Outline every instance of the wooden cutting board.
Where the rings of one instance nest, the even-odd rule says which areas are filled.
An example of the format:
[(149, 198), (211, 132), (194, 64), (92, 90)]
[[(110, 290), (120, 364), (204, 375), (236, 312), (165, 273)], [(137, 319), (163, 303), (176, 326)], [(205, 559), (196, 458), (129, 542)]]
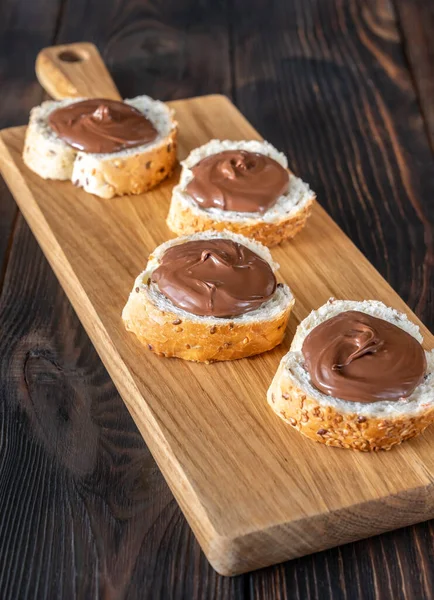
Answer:
[[(434, 348), (434, 338), (318, 204), (305, 230), (292, 241), (271, 251), (281, 266), (280, 276), (292, 289), (297, 301), (283, 346), (251, 359), (208, 365), (194, 364), (175, 359), (159, 358), (139, 345), (134, 336), (125, 331), (120, 316), (136, 275), (145, 268), (148, 253), (172, 235), (165, 223), (171, 192), (180, 172), (147, 195), (104, 200), (87, 194), (67, 182), (44, 181), (27, 169), (21, 159), (25, 130), (24, 126), (0, 132), (1, 170), (18, 204), (80, 318), (213, 567), (222, 574), (237, 574), (434, 517), (434, 427), (418, 438), (386, 453), (364, 454), (321, 446), (304, 438), (275, 416), (266, 403), (266, 391), (299, 321), (332, 296), (345, 299), (376, 298), (408, 314), (421, 328), (427, 349)], [(179, 159), (211, 138), (260, 139), (259, 135), (226, 97), (216, 95), (172, 102), (180, 128)], [(70, 48), (45, 49), (37, 62), (38, 77), (54, 97), (69, 95), (101, 95), (117, 98), (118, 93), (94, 47), (90, 45), (71, 45), (81, 61), (61, 63), (57, 54)]]

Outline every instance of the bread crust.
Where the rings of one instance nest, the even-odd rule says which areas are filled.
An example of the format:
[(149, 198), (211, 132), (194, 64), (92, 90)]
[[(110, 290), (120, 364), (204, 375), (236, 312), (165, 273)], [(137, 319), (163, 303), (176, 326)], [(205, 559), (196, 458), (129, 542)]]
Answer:
[[(58, 106), (65, 106), (71, 99), (65, 101), (44, 103), (32, 110), (26, 135), (23, 159), (26, 165), (44, 179), (66, 180), (70, 179), (77, 186), (83, 187), (85, 191), (103, 198), (110, 198), (127, 194), (139, 194), (150, 190), (171, 174), (176, 164), (177, 144), (177, 124), (173, 117), (173, 112), (166, 108), (167, 120), (171, 127), (169, 132), (161, 137), (157, 144), (145, 145), (136, 149), (101, 155), (77, 151), (55, 135), (48, 125), (48, 114)], [(139, 102), (163, 106), (163, 104), (146, 97), (139, 97), (126, 102), (140, 109)], [(74, 102), (83, 99), (73, 99)]]
[(290, 313), (294, 303), (294, 298), (277, 317), (254, 324), (224, 320), (221, 325), (210, 324), (207, 320), (200, 322), (180, 318), (177, 313), (161, 311), (153, 302), (146, 290), (137, 288), (136, 299), (132, 296), (124, 309), (123, 318), (127, 330), (135, 334), (140, 342), (158, 355), (166, 357), (176, 357), (195, 362), (211, 362), (240, 359), (270, 350), (282, 342)]
[(289, 288), (280, 282), (273, 297), (257, 310), (238, 317), (228, 318), (202, 317), (191, 314), (176, 307), (159, 292), (157, 284), (152, 282), (152, 273), (168, 248), (187, 241), (200, 239), (225, 238), (244, 244), (269, 263), (275, 273), (279, 265), (274, 262), (268, 249), (250, 239), (228, 232), (221, 233), (210, 231), (171, 240), (156, 248), (149, 258), (146, 270), (138, 276), (123, 312), (122, 316), (126, 329), (135, 334), (140, 342), (150, 350), (161, 356), (176, 357), (195, 362), (210, 362), (232, 360), (250, 356), (270, 350), (282, 342), (290, 314), (295, 301)]
[(279, 417), (305, 436), (317, 442), (330, 446), (367, 452), (372, 451), (389, 450), (394, 446), (423, 432), (427, 426), (434, 422), (434, 351), (427, 353), (427, 368), (425, 380), (416, 389), (405, 404), (392, 402), (364, 404), (327, 397), (314, 387), (305, 368), (301, 350), (304, 339), (315, 326), (344, 310), (360, 310), (391, 322), (405, 330), (421, 342), (422, 338), (418, 327), (403, 314), (377, 301), (367, 301), (361, 302), (330, 299), (326, 304), (309, 314), (298, 327), (292, 342), (290, 351), (283, 357), (267, 394), (267, 402)]
[(315, 198), (313, 194), (311, 199), (297, 210), (277, 220), (270, 222), (259, 219), (248, 218), (244, 221), (215, 220), (204, 210), (192, 210), (191, 206), (182, 202), (180, 198), (173, 195), (167, 219), (167, 226), (177, 235), (187, 235), (208, 230), (222, 231), (227, 230), (249, 237), (269, 247), (273, 247), (284, 241), (292, 238), (303, 229), (311, 213)]
[(107, 199), (116, 196), (130, 194), (137, 195), (148, 191), (172, 174), (176, 164), (177, 142), (177, 128), (175, 127), (159, 145), (150, 150), (122, 157), (109, 158), (99, 161), (82, 153), (76, 159), (71, 179), (74, 184), (82, 187), (85, 191)]
[(282, 362), (268, 391), (267, 398), (269, 404), (279, 417), (305, 436), (317, 442), (330, 446), (341, 448), (349, 448), (363, 452), (387, 450), (423, 432), (427, 426), (434, 422), (434, 407), (429, 407), (426, 411), (416, 415), (397, 415), (393, 417), (382, 418), (373, 416), (362, 416), (354, 412), (346, 413), (340, 412), (331, 406), (323, 406), (313, 397), (307, 393), (293, 380), (284, 373)]

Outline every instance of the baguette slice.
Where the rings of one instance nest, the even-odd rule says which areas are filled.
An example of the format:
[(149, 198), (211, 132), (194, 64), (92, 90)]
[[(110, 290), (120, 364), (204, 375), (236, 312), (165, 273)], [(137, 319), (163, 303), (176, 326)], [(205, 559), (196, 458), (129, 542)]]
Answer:
[(65, 180), (72, 180), (74, 185), (83, 187), (86, 192), (105, 198), (127, 194), (139, 194), (147, 191), (158, 184), (172, 172), (176, 162), (177, 132), (177, 124), (173, 117), (173, 111), (162, 102), (154, 100), (147, 96), (139, 96), (125, 102), (142, 112), (153, 124), (158, 131), (158, 136), (152, 143), (111, 153), (96, 154), (79, 151), (62, 140), (49, 126), (48, 119), (50, 113), (57, 109), (86, 99), (84, 98), (71, 98), (59, 101), (47, 101), (32, 109), (26, 135), (23, 159), (26, 165), (44, 179)]
[(176, 235), (184, 235), (212, 229), (219, 231), (227, 230), (244, 235), (270, 247), (293, 237), (304, 227), (312, 209), (315, 193), (301, 179), (290, 173), (290, 185), (288, 193), (280, 198), (274, 206), (263, 214), (227, 211), (216, 208), (202, 209), (185, 190), (193, 175), (191, 168), (201, 160), (211, 155), (227, 150), (243, 150), (263, 154), (275, 160), (288, 170), (287, 160), (284, 154), (277, 151), (269, 142), (251, 141), (227, 141), (211, 140), (210, 142), (192, 151), (182, 163), (183, 167), (179, 183), (173, 190), (167, 221), (169, 227)]
[(434, 421), (434, 351), (427, 352), (427, 370), (425, 379), (408, 398), (395, 401), (383, 401), (371, 403), (350, 402), (342, 399), (325, 395), (311, 384), (309, 373), (305, 369), (301, 348), (305, 338), (314, 327), (343, 311), (356, 310), (390, 322), (404, 330), (422, 343), (422, 338), (418, 326), (409, 321), (406, 315), (386, 306), (379, 301), (346, 301), (330, 299), (327, 303), (304, 319), (298, 327), (289, 352), (282, 359), (267, 395), (268, 402), (276, 414), (304, 435), (318, 442), (331, 446), (366, 451), (390, 450), (394, 446), (423, 432), (426, 427)]
[(168, 248), (191, 240), (222, 238), (233, 240), (249, 248), (269, 263), (275, 273), (279, 265), (274, 262), (268, 249), (258, 243), (239, 235), (228, 232), (219, 233), (211, 231), (173, 239), (161, 245), (151, 254), (145, 271), (138, 276), (122, 314), (126, 329), (134, 333), (141, 343), (160, 356), (175, 357), (198, 362), (210, 362), (237, 359), (261, 353), (271, 349), (282, 342), (289, 316), (295, 301), (288, 286), (280, 283), (271, 299), (255, 310), (232, 318), (221, 318), (197, 316), (177, 307), (159, 291), (158, 286), (151, 281), (151, 275), (158, 266), (161, 258)]

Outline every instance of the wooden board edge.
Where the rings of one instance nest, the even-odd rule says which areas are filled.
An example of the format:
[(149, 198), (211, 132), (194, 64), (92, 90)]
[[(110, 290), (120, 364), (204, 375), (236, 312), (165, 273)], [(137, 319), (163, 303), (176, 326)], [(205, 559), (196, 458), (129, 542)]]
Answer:
[[(216, 547), (211, 546), (211, 551), (207, 558), (215, 570), (222, 575), (233, 576), (298, 558), (409, 526), (434, 518), (434, 481), (427, 485), (410, 488), (402, 493), (386, 496), (326, 513), (324, 512), (295, 521), (275, 525), (266, 530), (254, 531), (238, 537), (215, 539)], [(388, 510), (383, 510), (386, 505)]]
[[(210, 93), (212, 94), (207, 94), (172, 100), (166, 102), (164, 103), (172, 107), (185, 102), (196, 101), (202, 101), (205, 99), (218, 99), (223, 100), (228, 103), (233, 107), (239, 112), (238, 108), (236, 106), (228, 96), (224, 94), (220, 93)], [(240, 114), (249, 124), (252, 127), (250, 123), (246, 119), (240, 111)]]

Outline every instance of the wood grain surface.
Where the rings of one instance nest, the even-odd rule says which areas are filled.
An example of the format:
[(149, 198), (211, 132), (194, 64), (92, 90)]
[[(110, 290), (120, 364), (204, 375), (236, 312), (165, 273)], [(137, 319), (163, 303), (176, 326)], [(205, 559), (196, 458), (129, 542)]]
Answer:
[[(418, 303), (423, 270), (432, 278), (432, 261), (424, 261), (426, 246), (423, 232), (432, 222), (432, 185), (426, 139), (420, 127), (421, 119), (412, 74), (405, 59), (420, 36), (400, 37), (406, 26), (389, 2), (320, 2), (320, 16), (310, 2), (276, 2), (273, 10), (260, 13), (260, 28), (245, 28), (234, 49), (232, 6), (223, 2), (164, 2), (164, 7), (152, 2), (107, 1), (102, 11), (97, 3), (34, 1), (30, 12), (27, 2), (3, 1), (0, 6), (0, 70), (2, 83), (1, 126), (25, 124), (29, 108), (42, 100), (33, 72), (33, 57), (46, 44), (87, 39), (98, 44), (124, 97), (144, 92), (165, 99), (215, 92), (230, 93), (240, 106), (244, 86), (251, 85), (253, 94), (244, 94), (241, 108), (268, 139), (277, 144), (286, 131), (291, 131), (291, 115), (305, 89), (321, 82), (327, 91), (328, 73), (343, 63), (350, 72), (358, 70), (357, 58), (348, 53), (348, 44), (365, 51), (365, 77), (359, 86), (375, 86), (380, 97), (387, 100), (390, 124), (400, 132), (391, 155), (399, 149), (406, 159), (395, 166), (398, 183), (395, 190), (387, 182), (382, 161), (366, 184), (375, 205), (384, 206), (384, 191), (388, 200), (385, 245), (378, 250), (366, 240), (362, 230), (348, 231), (352, 220), (366, 222), (369, 212), (346, 170), (346, 158), (335, 140), (337, 133), (329, 127), (314, 131), (314, 139), (301, 136), (310, 121), (310, 113), (297, 125), (295, 145), (290, 138), (283, 148), (300, 172), (326, 191), (319, 199), (357, 243), (431, 329), (434, 323), (433, 301), (428, 294)], [(215, 575), (206, 563), (156, 467), (144, 471), (140, 486), (147, 486), (154, 503), (138, 527), (127, 528), (131, 514), (142, 509), (134, 494), (120, 495), (114, 514), (101, 470), (103, 432), (111, 432), (115, 424), (102, 413), (95, 429), (86, 432), (86, 439), (94, 439), (98, 458), (91, 474), (71, 473), (42, 445), (22, 408), (21, 361), (13, 358), (19, 337), (25, 333), (20, 325), (25, 314), (29, 348), (49, 346), (63, 373), (72, 390), (82, 378), (83, 390), (95, 412), (103, 393), (112, 394), (118, 417), (125, 410), (51, 271), (21, 218), (14, 222), (15, 206), (5, 188), (0, 188), (0, 247), (8, 250), (0, 257), (4, 281), (0, 320), (4, 348), (0, 389), (2, 408), (0, 526), (15, 538), (13, 552), (5, 552), (6, 537), (0, 537), (3, 598), (51, 597), (62, 580), (62, 597), (104, 597), (304, 599), (309, 598), (433, 598), (434, 572), (432, 523), (425, 523), (229, 580)], [(128, 414), (113, 435), (122, 446), (134, 435), (140, 448), (144, 447)], [(123, 555), (123, 565), (132, 574), (129, 585), (121, 586), (110, 574), (115, 555)], [(349, 137), (352, 149), (377, 147), (376, 138), (370, 131)], [(133, 466), (126, 449), (109, 489), (117, 488)], [(270, 49), (263, 62), (250, 61), (249, 71), (238, 69), (258, 43)], [(50, 507), (63, 503), (72, 510), (63, 510), (64, 529), (51, 526)], [(46, 553), (42, 571), (27, 549), (53, 546), (61, 551)], [(410, 179), (414, 197), (419, 200), (421, 211), (414, 215), (411, 199), (400, 181), (401, 173)], [(72, 544), (72, 515), (81, 515), (82, 546)], [(49, 483), (66, 472), (81, 495)], [(38, 414), (49, 440), (56, 437), (57, 422)], [(343, 76), (341, 106), (352, 107), (355, 89), (346, 90)], [(321, 43), (322, 60), (309, 62), (312, 51), (306, 41)], [(98, 370), (98, 377), (86, 377), (76, 366), (80, 354), (88, 365), (87, 373)], [(301, 65), (291, 87), (283, 81), (291, 66)], [(65, 392), (60, 382), (53, 379), (52, 402)], [(58, 313), (51, 313), (54, 297), (65, 316), (61, 331)], [(365, 152), (352, 165), (369, 172)], [(382, 239), (377, 218), (370, 225), (374, 238)], [(280, 80), (265, 70), (285, 66)], [(427, 36), (428, 65), (432, 50), (433, 35)], [(342, 197), (339, 203), (333, 203), (336, 181)], [(404, 253), (412, 254), (412, 267), (400, 260)], [(77, 549), (86, 549), (86, 561), (77, 560)], [(313, 108), (321, 107), (322, 97), (318, 94), (313, 97)], [(381, 195), (376, 184), (378, 177), (387, 183)], [(340, 61), (326, 53), (331, 49), (342, 54)], [(409, 220), (400, 218), (402, 207), (412, 215)], [(40, 295), (35, 295), (37, 280), (44, 282)], [(22, 282), (15, 277), (18, 267), (23, 274)], [(13, 314), (5, 311), (6, 304), (15, 307)], [(65, 560), (65, 549), (76, 548)], [(411, 9), (417, 3), (402, 0)], [(254, 1), (250, 11), (261, 10)], [(36, 504), (44, 489), (44, 502)], [(425, 17), (423, 25), (429, 32), (429, 22)], [(260, 107), (255, 94), (261, 90)], [(79, 426), (71, 437), (81, 434)]]
[(424, 118), (431, 147), (434, 151), (434, 112), (433, 108), (434, 90), (434, 54), (432, 38), (434, 29), (434, 3), (421, 0), (410, 1), (406, 0), (396, 0), (396, 4), (401, 26), (404, 33), (403, 48), (411, 67), (411, 71), (418, 94), (422, 114)]

